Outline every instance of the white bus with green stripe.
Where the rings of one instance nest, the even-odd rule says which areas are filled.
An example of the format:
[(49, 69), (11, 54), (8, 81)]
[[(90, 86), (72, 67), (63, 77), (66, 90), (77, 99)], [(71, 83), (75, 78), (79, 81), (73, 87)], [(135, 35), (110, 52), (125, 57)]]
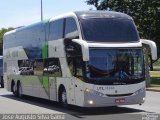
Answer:
[(122, 13), (106, 11), (82, 11), (80, 12), (73, 12), (54, 17), (46, 21), (41, 22), (29, 26), (16, 29), (5, 34), (3, 43), (4, 43), (3, 49), (4, 63), (4, 73), (5, 87), (15, 95), (21, 97), (24, 95), (32, 96), (58, 102), (63, 106), (67, 106), (69, 104), (84, 107), (99, 107), (123, 105), (134, 104), (142, 104), (145, 99), (145, 75), (144, 60), (142, 46), (144, 44), (148, 45), (151, 49), (152, 60), (157, 59), (157, 49), (155, 43), (148, 40), (140, 39), (133, 20), (130, 16)]

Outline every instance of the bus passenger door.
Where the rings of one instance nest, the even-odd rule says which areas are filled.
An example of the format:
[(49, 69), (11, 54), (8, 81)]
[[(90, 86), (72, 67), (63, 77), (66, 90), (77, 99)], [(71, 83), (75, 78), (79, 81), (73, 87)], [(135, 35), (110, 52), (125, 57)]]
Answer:
[(74, 104), (78, 105), (83, 104), (83, 90), (82, 92), (83, 86), (83, 76), (82, 65), (83, 67), (82, 57), (80, 56), (74, 56), (70, 58), (69, 66), (71, 73), (72, 76), (70, 82), (70, 86), (69, 91), (70, 89), (69, 93), (70, 91), (70, 97), (72, 104)]
[(76, 105), (78, 104), (83, 100), (78, 97), (80, 97), (84, 94), (80, 94), (82, 93), (82, 87), (83, 81), (82, 83), (83, 78), (82, 65), (83, 67), (82, 57), (82, 53), (81, 46), (75, 43), (69, 41), (69, 40), (68, 38), (68, 42), (66, 38), (65, 44), (66, 46), (66, 51), (67, 61), (71, 76), (70, 85), (69, 92), (70, 90), (70, 97), (72, 104), (76, 104)]
[(68, 57), (67, 59), (68, 65), (70, 72), (70, 77), (68, 78), (69, 84), (69, 97), (70, 99), (68, 101), (69, 104), (75, 104), (75, 78), (73, 74), (74, 74), (74, 61), (73, 57)]
[(82, 57), (83, 56), (79, 55), (77, 56), (76, 56), (74, 60), (75, 60), (74, 67), (75, 71), (74, 75), (75, 77), (74, 81), (75, 89), (75, 99), (76, 105), (84, 106), (83, 105), (84, 98), (83, 100), (84, 97), (83, 88), (84, 83), (83, 85), (83, 62)]

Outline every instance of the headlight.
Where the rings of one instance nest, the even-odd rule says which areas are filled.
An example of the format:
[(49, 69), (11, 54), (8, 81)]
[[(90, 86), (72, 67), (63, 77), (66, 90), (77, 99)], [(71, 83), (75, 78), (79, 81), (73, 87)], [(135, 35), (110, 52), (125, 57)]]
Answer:
[(89, 104), (93, 104), (93, 100), (89, 100), (88, 102)]

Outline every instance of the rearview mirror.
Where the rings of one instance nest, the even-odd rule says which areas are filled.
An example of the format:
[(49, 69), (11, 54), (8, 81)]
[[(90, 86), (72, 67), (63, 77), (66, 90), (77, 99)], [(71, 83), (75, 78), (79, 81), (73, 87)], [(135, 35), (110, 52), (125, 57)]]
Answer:
[(142, 39), (140, 39), (142, 43), (148, 45), (149, 46), (151, 50), (151, 54), (152, 60), (157, 60), (157, 47), (155, 42), (150, 40)]
[(78, 31), (73, 31), (75, 32), (71, 32), (65, 35), (65, 39), (72, 39), (70, 40), (74, 39), (78, 39), (79, 38), (79, 34)]

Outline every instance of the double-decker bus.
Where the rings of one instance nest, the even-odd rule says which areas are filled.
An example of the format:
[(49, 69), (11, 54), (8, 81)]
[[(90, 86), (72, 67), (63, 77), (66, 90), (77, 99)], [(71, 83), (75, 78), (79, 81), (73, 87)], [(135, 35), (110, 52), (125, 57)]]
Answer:
[(147, 44), (151, 49), (152, 60), (157, 58), (157, 49), (154, 42), (140, 39), (140, 38), (133, 20), (131, 17), (123, 13), (107, 11), (79, 11), (65, 14), (25, 27), (19, 28), (9, 32), (4, 35), (4, 44), (3, 48), (4, 62), (4, 75), (5, 85), (7, 89), (17, 96), (27, 95), (59, 102), (62, 106), (66, 106), (69, 104), (84, 107), (98, 107), (122, 105), (135, 104), (142, 104), (145, 99), (145, 77), (144, 58), (142, 48), (142, 44)]

